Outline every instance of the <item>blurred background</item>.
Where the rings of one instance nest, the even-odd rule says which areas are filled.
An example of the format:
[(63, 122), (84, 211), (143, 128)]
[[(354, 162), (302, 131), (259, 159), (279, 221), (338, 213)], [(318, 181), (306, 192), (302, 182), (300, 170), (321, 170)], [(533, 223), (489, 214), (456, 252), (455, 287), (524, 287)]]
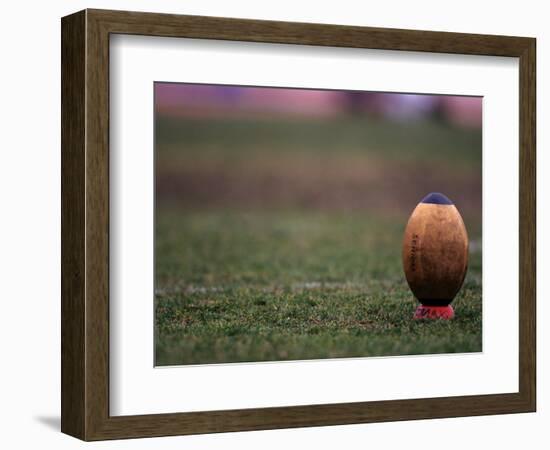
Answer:
[[(475, 97), (205, 85), (155, 82), (156, 288), (157, 364), (248, 361), (481, 350), (481, 296), (482, 98)], [(401, 270), (401, 242), (406, 222), (418, 202), (430, 192), (442, 192), (453, 201), (463, 216), (470, 238), (470, 267), (462, 300), (472, 319), (440, 335), (436, 345), (427, 332), (405, 325), (415, 307)]]
[(482, 98), (472, 97), (291, 89), (156, 83), (157, 199), (160, 205), (168, 203), (189, 206), (312, 208), (408, 213), (423, 196), (432, 191), (443, 192), (455, 202), (462, 213), (475, 221), (481, 210), (481, 134)]

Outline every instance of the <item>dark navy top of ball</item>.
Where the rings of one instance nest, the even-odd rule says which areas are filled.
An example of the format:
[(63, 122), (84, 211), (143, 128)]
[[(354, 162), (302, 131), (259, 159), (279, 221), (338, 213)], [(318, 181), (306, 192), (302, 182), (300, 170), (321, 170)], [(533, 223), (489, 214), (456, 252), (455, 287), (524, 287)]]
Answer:
[(453, 205), (453, 202), (448, 198), (444, 195), (440, 193), (431, 193), (422, 199), (421, 203), (433, 204), (444, 205)]

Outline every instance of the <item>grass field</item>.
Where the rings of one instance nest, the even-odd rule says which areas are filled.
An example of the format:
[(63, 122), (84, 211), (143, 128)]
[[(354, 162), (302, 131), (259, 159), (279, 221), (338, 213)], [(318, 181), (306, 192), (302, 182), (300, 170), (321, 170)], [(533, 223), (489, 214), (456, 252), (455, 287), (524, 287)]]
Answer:
[[(458, 131), (433, 123), (411, 133), (401, 126), (364, 128), (346, 123), (320, 127), (326, 139), (286, 124), (250, 127), (252, 135), (242, 132), (244, 124), (213, 124), (212, 133), (200, 132), (201, 123), (185, 123), (170, 133), (171, 122), (163, 125), (165, 138), (157, 149), (157, 201), (155, 235), (155, 275), (156, 365), (167, 365), (331, 358), (481, 351), (481, 234), (480, 199), (474, 196), (480, 177), (480, 157), (472, 149), (480, 139), (480, 133)], [(426, 189), (447, 192), (451, 198), (464, 194), (464, 216), (472, 242), (466, 283), (453, 303), (457, 317), (451, 321), (412, 321), (412, 316), (417, 304), (405, 281), (401, 264), (401, 240), (408, 216)], [(328, 151), (340, 132), (347, 136), (336, 157)], [(399, 150), (413, 139), (405, 158), (399, 161)], [(185, 151), (178, 149), (178, 141), (186, 142)], [(283, 131), (273, 136), (278, 125)], [(445, 189), (431, 189), (444, 184)]]

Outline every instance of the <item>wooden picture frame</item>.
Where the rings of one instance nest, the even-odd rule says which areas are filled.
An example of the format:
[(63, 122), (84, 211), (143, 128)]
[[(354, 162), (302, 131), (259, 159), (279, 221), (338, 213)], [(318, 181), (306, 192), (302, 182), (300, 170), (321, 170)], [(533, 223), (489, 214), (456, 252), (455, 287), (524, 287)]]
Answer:
[[(536, 356), (535, 303), (536, 299), (535, 104), (535, 39), (531, 38), (343, 26), (98, 10), (86, 10), (62, 18), (62, 387), (62, 432), (86, 440), (96, 440), (331, 425), (526, 412), (536, 411)], [(426, 52), (519, 57), (520, 166), (519, 215), (519, 393), (298, 406), (131, 416), (109, 416), (109, 36), (116, 33), (155, 36), (193, 38)]]

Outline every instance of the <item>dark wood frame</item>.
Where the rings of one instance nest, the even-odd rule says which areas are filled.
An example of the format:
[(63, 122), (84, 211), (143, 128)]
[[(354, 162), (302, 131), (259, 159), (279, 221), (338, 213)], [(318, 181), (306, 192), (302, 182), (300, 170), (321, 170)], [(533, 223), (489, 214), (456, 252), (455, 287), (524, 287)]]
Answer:
[[(436, 418), (524, 412), (536, 411), (536, 394), (535, 269), (536, 219), (535, 186), (535, 76), (536, 40), (531, 38), (343, 26), (98, 10), (87, 10), (62, 18), (62, 375), (62, 431), (85, 440), (92, 440), (190, 434)], [(282, 407), (254, 409), (128, 416), (109, 416), (109, 55), (109, 35), (113, 33), (325, 46), (518, 57), (520, 81), (520, 134), (519, 147), (520, 169), (519, 239), (520, 243), (519, 281), (519, 393)]]

